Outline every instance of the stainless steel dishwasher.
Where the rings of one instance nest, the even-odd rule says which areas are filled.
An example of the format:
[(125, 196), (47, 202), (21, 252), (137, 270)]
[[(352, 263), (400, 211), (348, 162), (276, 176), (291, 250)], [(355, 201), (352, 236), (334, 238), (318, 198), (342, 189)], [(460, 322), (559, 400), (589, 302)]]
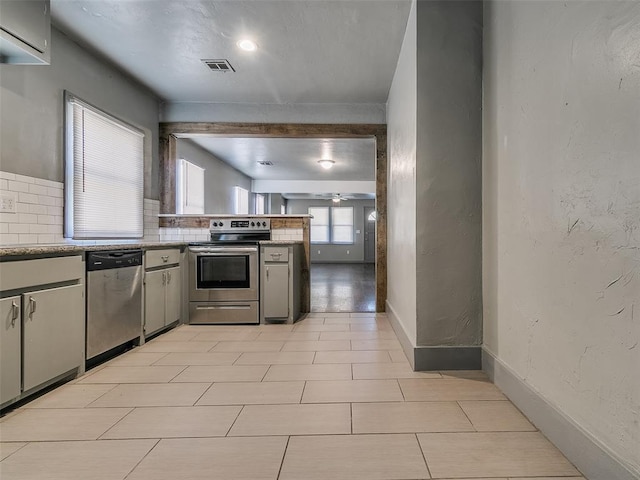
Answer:
[(89, 252), (86, 259), (87, 275), (87, 313), (86, 336), (86, 359), (89, 360), (140, 337), (142, 326), (142, 292), (143, 276), (142, 261), (143, 255), (141, 250), (107, 251)]

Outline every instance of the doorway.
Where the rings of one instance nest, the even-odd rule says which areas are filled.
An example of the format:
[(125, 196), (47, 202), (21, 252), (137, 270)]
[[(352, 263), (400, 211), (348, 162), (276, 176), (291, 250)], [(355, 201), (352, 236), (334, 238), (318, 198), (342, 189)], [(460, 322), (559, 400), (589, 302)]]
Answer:
[[(387, 133), (385, 124), (277, 124), (255, 123), (192, 122), (160, 123), (159, 175), (160, 183), (160, 212), (166, 216), (160, 219), (160, 227), (172, 227), (177, 220), (166, 215), (175, 214), (176, 197), (175, 176), (177, 161), (177, 139), (198, 136), (240, 136), (290, 138), (355, 138), (372, 137), (376, 139), (376, 203), (377, 219), (376, 223), (377, 235), (375, 262), (375, 312), (385, 312), (387, 289), (386, 242), (386, 224), (387, 150)], [(310, 251), (306, 249), (306, 270), (303, 266), (303, 279), (309, 279)], [(303, 297), (303, 308), (309, 308), (309, 291)], [(308, 222), (305, 231), (308, 236)]]

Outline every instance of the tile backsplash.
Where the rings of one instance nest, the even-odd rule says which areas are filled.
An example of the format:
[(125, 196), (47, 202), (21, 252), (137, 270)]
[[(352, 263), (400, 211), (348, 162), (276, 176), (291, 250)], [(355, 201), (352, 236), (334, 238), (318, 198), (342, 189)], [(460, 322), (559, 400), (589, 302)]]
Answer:
[(15, 212), (0, 212), (0, 245), (19, 244), (52, 243), (63, 243), (63, 216), (64, 196), (63, 183), (15, 174), (0, 171), (0, 196), (15, 203)]
[[(68, 243), (91, 245), (113, 243), (113, 240), (72, 240), (63, 238), (64, 214), (64, 183), (0, 171), (0, 197), (15, 203), (15, 212), (0, 212), (0, 246), (19, 244), (35, 244)], [(167, 241), (194, 242), (210, 240), (209, 228), (159, 228), (159, 219), (160, 201), (144, 198), (144, 239), (128, 239), (123, 241), (128, 243)], [(272, 229), (272, 240), (303, 241), (303, 229)]]
[[(85, 244), (111, 244), (114, 240), (77, 240), (65, 239), (63, 235), (64, 227), (64, 183), (0, 171), (0, 200), (15, 202), (15, 212), (0, 212), (0, 246), (20, 244), (41, 244), (62, 243)], [(143, 241), (160, 241), (160, 232), (158, 220), (159, 208), (159, 201), (144, 198), (144, 239), (128, 239), (124, 242), (136, 243)]]
[(292, 229), (272, 229), (271, 234), (271, 240), (282, 240), (299, 241), (303, 240), (303, 228), (294, 228)]

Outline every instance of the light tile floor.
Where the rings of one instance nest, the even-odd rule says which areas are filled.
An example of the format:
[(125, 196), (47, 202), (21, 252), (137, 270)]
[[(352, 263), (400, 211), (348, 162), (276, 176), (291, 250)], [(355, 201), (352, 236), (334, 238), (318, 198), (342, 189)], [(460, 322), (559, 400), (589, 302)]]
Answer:
[(385, 315), (317, 313), (294, 325), (237, 326), (181, 326), (103, 365), (6, 415), (0, 422), (0, 479), (5, 480), (71, 480), (282, 479), (443, 479), (528, 480), (583, 480), (579, 473), (481, 372), (412, 372)]

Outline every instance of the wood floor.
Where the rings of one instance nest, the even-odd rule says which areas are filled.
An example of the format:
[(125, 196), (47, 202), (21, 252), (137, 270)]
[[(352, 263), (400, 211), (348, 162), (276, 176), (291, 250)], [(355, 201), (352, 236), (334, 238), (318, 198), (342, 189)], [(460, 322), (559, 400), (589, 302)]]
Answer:
[(335, 264), (313, 263), (311, 267), (311, 312), (375, 312), (375, 264)]

